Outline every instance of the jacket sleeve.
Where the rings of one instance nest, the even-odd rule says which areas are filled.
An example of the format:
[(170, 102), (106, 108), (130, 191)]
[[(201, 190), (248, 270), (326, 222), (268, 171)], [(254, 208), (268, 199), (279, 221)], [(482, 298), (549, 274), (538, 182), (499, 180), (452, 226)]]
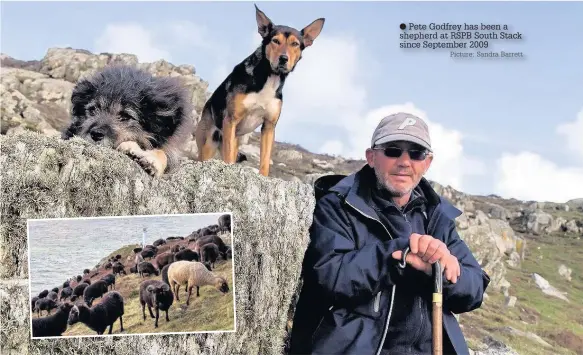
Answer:
[(306, 252), (306, 266), (305, 270), (335, 304), (350, 306), (371, 300), (375, 294), (395, 283), (397, 278), (402, 277), (396, 266), (398, 262), (391, 257), (392, 252), (405, 249), (408, 244), (408, 240), (402, 239), (375, 242), (370, 240), (361, 249), (357, 249), (356, 239), (364, 237), (354, 235), (353, 229), (344, 210), (339, 201), (338, 197), (333, 194), (329, 194), (318, 200), (314, 211), (313, 220), (310, 230), (310, 243)]
[(452, 220), (449, 227), (447, 245), (452, 255), (456, 256), (460, 265), (460, 276), (455, 284), (451, 283), (443, 275), (443, 301), (444, 307), (457, 314), (471, 311), (480, 307), (483, 300), (483, 295), (490, 281), (489, 276), (482, 269), (465, 242), (460, 237), (456, 230), (455, 224)]

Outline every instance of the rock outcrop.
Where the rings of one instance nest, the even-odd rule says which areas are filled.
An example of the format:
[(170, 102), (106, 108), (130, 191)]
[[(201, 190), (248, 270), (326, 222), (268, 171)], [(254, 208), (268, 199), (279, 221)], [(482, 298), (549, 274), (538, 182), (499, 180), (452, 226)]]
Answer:
[[(301, 262), (308, 240), (308, 229), (311, 222), (314, 203), (312, 188), (302, 183), (266, 178), (237, 165), (230, 166), (218, 161), (199, 163), (186, 161), (175, 174), (159, 179), (151, 178), (131, 159), (116, 151), (91, 145), (78, 139), (67, 141), (31, 132), (1, 136), (2, 196), (0, 242), (0, 288), (1, 304), (0, 313), (2, 353), (81, 353), (150, 354), (189, 353), (214, 354), (281, 354), (284, 342), (289, 307), (299, 279)], [(26, 220), (30, 218), (46, 218), (218, 212), (232, 211), (234, 219), (234, 234), (236, 313), (237, 332), (150, 337), (144, 336), (97, 338), (87, 341), (72, 339), (30, 340), (29, 316)]]

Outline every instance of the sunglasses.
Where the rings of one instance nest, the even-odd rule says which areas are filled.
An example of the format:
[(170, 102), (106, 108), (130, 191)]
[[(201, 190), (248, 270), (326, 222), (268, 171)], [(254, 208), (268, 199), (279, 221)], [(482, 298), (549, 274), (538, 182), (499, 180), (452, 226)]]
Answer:
[(427, 156), (429, 152), (425, 149), (405, 149), (398, 147), (393, 146), (389, 147), (378, 147), (372, 149), (378, 150), (382, 150), (385, 156), (391, 158), (400, 158), (404, 151), (407, 151), (411, 159), (417, 161), (423, 161)]

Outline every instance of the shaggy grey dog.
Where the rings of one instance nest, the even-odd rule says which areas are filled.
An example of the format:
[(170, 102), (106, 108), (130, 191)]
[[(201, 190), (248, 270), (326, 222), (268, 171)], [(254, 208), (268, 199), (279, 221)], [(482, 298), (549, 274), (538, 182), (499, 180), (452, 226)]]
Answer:
[(157, 176), (174, 171), (178, 166), (182, 148), (192, 133), (194, 125), (193, 111), (190, 93), (176, 77), (156, 77), (145, 71), (129, 65), (116, 64), (104, 68), (90, 77), (79, 80), (73, 90), (71, 98), (71, 124), (62, 134), (62, 139), (68, 139), (76, 135), (93, 143), (119, 150), (138, 162), (150, 175)]

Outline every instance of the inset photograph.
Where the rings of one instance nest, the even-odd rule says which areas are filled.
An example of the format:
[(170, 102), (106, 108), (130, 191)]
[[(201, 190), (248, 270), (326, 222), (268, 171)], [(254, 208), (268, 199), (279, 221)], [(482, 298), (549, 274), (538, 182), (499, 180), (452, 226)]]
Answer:
[(229, 211), (222, 213), (53, 219), (31, 219), (27, 221), (30, 285), (31, 335), (33, 339), (49, 337), (75, 337), (105, 335), (133, 335), (211, 332), (234, 332), (236, 328), (233, 255), (232, 215)]

